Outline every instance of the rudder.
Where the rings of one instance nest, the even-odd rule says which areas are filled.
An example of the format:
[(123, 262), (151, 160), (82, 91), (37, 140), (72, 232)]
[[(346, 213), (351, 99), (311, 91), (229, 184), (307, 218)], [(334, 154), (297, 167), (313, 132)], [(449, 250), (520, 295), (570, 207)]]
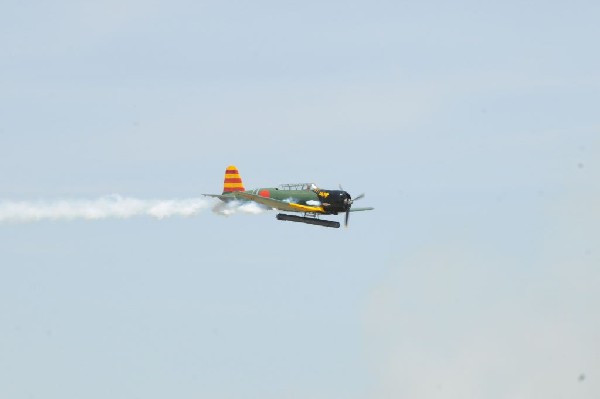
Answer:
[(224, 185), (223, 194), (240, 191), (245, 191), (239, 172), (236, 166), (230, 165), (232, 166), (228, 166), (225, 172)]

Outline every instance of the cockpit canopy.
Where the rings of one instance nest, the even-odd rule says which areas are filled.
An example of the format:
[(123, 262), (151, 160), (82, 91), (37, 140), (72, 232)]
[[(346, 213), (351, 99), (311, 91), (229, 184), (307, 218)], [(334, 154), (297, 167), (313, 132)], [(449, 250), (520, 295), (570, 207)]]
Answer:
[(281, 184), (279, 187), (280, 190), (300, 190), (313, 191), (317, 191), (318, 189), (315, 183), (296, 183), (294, 184)]

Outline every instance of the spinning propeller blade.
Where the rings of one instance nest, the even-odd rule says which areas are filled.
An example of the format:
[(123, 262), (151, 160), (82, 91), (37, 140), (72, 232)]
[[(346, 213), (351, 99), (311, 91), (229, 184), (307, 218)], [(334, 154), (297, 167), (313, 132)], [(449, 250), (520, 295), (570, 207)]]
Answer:
[[(363, 193), (362, 193), (352, 200), (350, 196), (346, 201), (347, 205), (347, 207), (345, 217), (345, 227), (348, 227), (350, 210), (353, 203), (353, 202), (358, 200), (364, 198), (365, 194)], [(341, 184), (340, 187), (341, 189)]]

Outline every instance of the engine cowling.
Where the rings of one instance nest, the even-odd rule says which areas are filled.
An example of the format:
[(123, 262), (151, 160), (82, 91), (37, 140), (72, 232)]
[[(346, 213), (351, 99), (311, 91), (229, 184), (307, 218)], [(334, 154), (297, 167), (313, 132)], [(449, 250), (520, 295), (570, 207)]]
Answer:
[(345, 191), (341, 190), (319, 190), (317, 193), (324, 208), (328, 213), (335, 214), (339, 212), (344, 212), (348, 211), (351, 205), (351, 198), (350, 194)]

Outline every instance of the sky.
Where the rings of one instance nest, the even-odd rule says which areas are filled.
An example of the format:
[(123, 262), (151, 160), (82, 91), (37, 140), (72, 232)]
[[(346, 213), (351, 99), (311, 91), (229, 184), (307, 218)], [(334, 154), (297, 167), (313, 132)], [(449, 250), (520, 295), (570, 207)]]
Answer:
[(375, 211), (351, 214), (349, 229), (336, 229), (277, 221), (274, 213), (217, 215), (207, 206), (190, 216), (55, 220), (0, 222), (0, 397), (15, 398), (351, 398), (596, 398), (600, 390), (600, 205), (600, 56), (596, 49), (600, 31), (600, 4), (590, 1), (419, 2), (403, 1), (242, 2), (135, 0), (27, 2), (7, 0), (0, 5), (0, 202), (93, 201), (115, 195), (142, 201), (197, 200), (202, 193), (221, 193), (224, 168), (236, 164), (247, 188), (270, 187), (283, 183), (312, 182), (332, 190), (340, 185)]

